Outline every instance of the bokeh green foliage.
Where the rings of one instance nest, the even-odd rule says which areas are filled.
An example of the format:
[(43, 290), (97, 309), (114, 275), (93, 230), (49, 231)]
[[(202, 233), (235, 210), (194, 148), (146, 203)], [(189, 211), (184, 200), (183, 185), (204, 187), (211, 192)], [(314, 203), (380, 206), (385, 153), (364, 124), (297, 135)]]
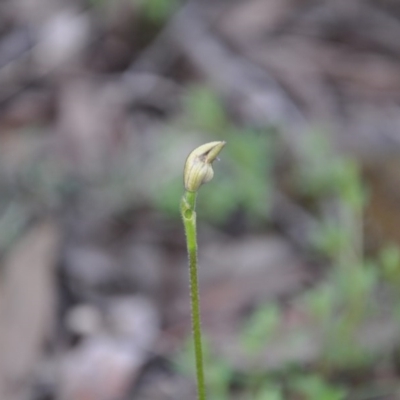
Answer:
[(311, 244), (314, 248), (326, 261), (329, 266), (323, 283), (305, 293), (302, 300), (305, 307), (315, 317), (314, 324), (321, 330), (324, 340), (322, 360), (327, 368), (356, 368), (372, 362), (372, 355), (367, 346), (362, 346), (359, 341), (359, 335), (364, 323), (380, 311), (374, 305), (374, 297), (380, 284), (376, 263), (368, 259), (365, 255), (363, 231), (364, 210), (368, 197), (357, 162), (349, 156), (339, 155), (335, 152), (325, 134), (312, 133), (309, 137), (301, 155), (303, 161), (296, 171), (300, 192), (307, 195), (316, 206), (313, 211), (316, 217), (317, 227), (312, 235)]
[(322, 132), (315, 131), (306, 136), (300, 152), (300, 164), (296, 170), (295, 177), (296, 187), (299, 192), (318, 199), (322, 197), (334, 196), (353, 209), (361, 209), (365, 204), (367, 199), (366, 190), (362, 182), (360, 175), (359, 167), (356, 161), (349, 156), (339, 155), (334, 151), (327, 135)]
[[(215, 356), (208, 340), (203, 337), (203, 356), (205, 368), (205, 376), (207, 384), (207, 388), (208, 398), (211, 400), (228, 400), (230, 397), (229, 393), (234, 371), (231, 365), (221, 357)], [(191, 337), (186, 343), (183, 349), (174, 360), (176, 369), (181, 373), (195, 380), (195, 370), (194, 347)]]
[[(132, 5), (135, 7), (135, 11), (139, 11), (141, 16), (147, 21), (151, 23), (158, 24), (162, 24), (169, 18), (170, 18), (177, 9), (180, 3), (180, 0), (131, 0)], [(107, 0), (88, 0), (89, 5), (99, 9), (106, 8), (111, 6)]]
[(381, 271), (384, 278), (395, 286), (400, 286), (400, 249), (395, 244), (389, 244), (380, 251), (378, 259), (379, 259), (379, 263), (381, 267)]
[(241, 343), (243, 347), (249, 355), (254, 355), (265, 347), (265, 344), (269, 342), (277, 334), (281, 318), (278, 306), (274, 303), (268, 303), (257, 307), (255, 311), (251, 314), (243, 327), (241, 334)]
[(139, 3), (141, 11), (146, 19), (152, 22), (159, 23), (163, 22), (172, 15), (177, 8), (179, 4), (179, 0), (133, 0), (137, 3)]
[(342, 387), (338, 385), (333, 385), (328, 383), (320, 376), (316, 374), (311, 374), (309, 375), (299, 376), (294, 378), (291, 384), (291, 389), (298, 394), (302, 398), (309, 400), (344, 400), (347, 396), (347, 391)]
[[(209, 400), (251, 399), (258, 400), (275, 400), (294, 399), (317, 400), (343, 400), (347, 398), (348, 392), (343, 385), (332, 383), (325, 379), (322, 374), (310, 372), (306, 373), (288, 369), (284, 374), (267, 373), (259, 370), (246, 371), (238, 374), (227, 360), (213, 352), (209, 342), (205, 340), (204, 351), (206, 370), (207, 391)], [(178, 372), (194, 380), (195, 375), (192, 342), (188, 341), (183, 349), (175, 360), (175, 367)]]

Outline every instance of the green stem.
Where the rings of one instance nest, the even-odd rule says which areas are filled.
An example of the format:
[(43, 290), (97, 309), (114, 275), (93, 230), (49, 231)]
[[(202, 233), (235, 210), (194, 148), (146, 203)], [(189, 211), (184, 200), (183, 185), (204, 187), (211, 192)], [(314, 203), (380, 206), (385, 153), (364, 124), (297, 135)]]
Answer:
[(192, 192), (186, 191), (181, 202), (181, 212), (185, 230), (187, 247), (189, 262), (190, 284), (191, 309), (192, 313), (192, 324), (194, 345), (196, 366), (198, 400), (206, 400), (202, 347), (201, 328), (200, 306), (198, 281), (197, 258), (197, 245), (196, 222), (196, 214), (195, 210), (196, 200), (196, 193)]

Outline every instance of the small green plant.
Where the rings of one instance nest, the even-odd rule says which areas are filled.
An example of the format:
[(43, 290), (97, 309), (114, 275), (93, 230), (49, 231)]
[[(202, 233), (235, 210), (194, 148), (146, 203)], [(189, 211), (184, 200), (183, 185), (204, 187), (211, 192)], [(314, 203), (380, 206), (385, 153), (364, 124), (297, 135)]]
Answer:
[(270, 304), (266, 304), (256, 309), (250, 317), (245, 326), (242, 333), (242, 339), (241, 341), (244, 348), (251, 356), (262, 350), (265, 345), (271, 337), (272, 338), (276, 333), (281, 319), (280, 310), (274, 302)]
[(201, 185), (208, 182), (212, 179), (214, 174), (212, 164), (224, 146), (225, 141), (217, 141), (208, 143), (198, 147), (190, 153), (186, 161), (184, 169), (184, 180), (185, 192), (182, 198), (181, 205), (181, 214), (185, 229), (187, 249), (189, 262), (190, 288), (193, 336), (196, 370), (198, 400), (206, 400), (203, 360), (200, 307), (198, 284), (197, 249), (196, 214), (196, 202), (197, 192)]
[[(203, 345), (203, 358), (207, 367), (205, 371), (205, 378), (207, 382), (208, 396), (210, 400), (228, 400), (230, 387), (234, 374), (234, 370), (230, 363), (222, 357), (213, 353), (210, 343), (203, 338), (202, 347)], [(196, 376), (194, 368), (195, 361), (194, 356), (194, 347), (192, 341), (188, 340), (182, 352), (180, 352), (176, 360), (176, 368), (183, 374), (192, 377)]]
[(396, 284), (400, 284), (400, 250), (397, 246), (393, 245), (388, 245), (382, 249), (378, 257), (379, 259), (379, 263), (381, 267), (382, 273), (385, 279), (390, 282)]
[(301, 395), (301, 398), (305, 398), (311, 400), (342, 400), (346, 398), (347, 393), (342, 387), (334, 386), (328, 383), (318, 375), (309, 375), (295, 378), (292, 384), (293, 391), (297, 394)]
[(283, 395), (283, 391), (279, 385), (268, 382), (267, 382), (259, 389), (255, 396), (255, 400), (280, 400), (284, 399)]
[(146, 0), (138, 2), (142, 9), (143, 15), (151, 21), (156, 23), (160, 23), (166, 20), (175, 10), (180, 3), (176, 0)]
[[(363, 221), (364, 208), (367, 198), (358, 164), (351, 157), (335, 154), (327, 138), (321, 135), (311, 134), (303, 149), (302, 163), (296, 172), (297, 183), (301, 192), (314, 204), (314, 211), (318, 216), (318, 226), (311, 236), (312, 245), (325, 259), (329, 260), (330, 267), (325, 283), (310, 290), (305, 295), (306, 307), (323, 333), (324, 343), (324, 353), (322, 357), (326, 367), (356, 366), (365, 365), (371, 361), (369, 349), (360, 345), (358, 337), (364, 323), (372, 316), (375, 309), (373, 305), (379, 277), (375, 263), (367, 261), (364, 254)], [(386, 266), (385, 272), (396, 270), (396, 250), (390, 249), (381, 256), (381, 263)]]

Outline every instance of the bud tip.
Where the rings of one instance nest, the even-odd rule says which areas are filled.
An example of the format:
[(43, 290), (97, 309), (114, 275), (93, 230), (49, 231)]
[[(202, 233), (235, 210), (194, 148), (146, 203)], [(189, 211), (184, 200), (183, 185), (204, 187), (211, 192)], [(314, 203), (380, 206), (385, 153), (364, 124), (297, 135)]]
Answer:
[(226, 143), (225, 141), (214, 141), (202, 145), (193, 150), (186, 159), (184, 170), (184, 183), (186, 191), (196, 192), (201, 185), (210, 181), (214, 174), (212, 166), (212, 162), (216, 159)]

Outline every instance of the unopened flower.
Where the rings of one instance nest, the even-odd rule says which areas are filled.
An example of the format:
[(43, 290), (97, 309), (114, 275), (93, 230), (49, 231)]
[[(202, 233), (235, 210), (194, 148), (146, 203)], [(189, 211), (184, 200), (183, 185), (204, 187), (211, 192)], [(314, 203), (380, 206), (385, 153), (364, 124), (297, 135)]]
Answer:
[(207, 143), (198, 147), (190, 153), (186, 161), (184, 171), (184, 183), (186, 191), (196, 192), (201, 185), (208, 182), (212, 179), (214, 174), (212, 166), (212, 162), (216, 159), (218, 155), (227, 142), (223, 141), (215, 141), (213, 142)]

